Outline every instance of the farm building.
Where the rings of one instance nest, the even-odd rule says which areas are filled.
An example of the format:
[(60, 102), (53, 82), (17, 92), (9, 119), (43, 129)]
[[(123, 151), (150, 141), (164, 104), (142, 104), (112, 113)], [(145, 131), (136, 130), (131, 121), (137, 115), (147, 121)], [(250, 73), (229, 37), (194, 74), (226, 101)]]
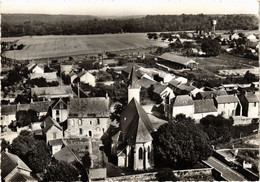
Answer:
[(157, 58), (159, 63), (167, 66), (171, 68), (180, 69), (189, 69), (193, 70), (194, 69), (198, 69), (198, 63), (197, 63), (193, 60), (189, 58), (181, 56), (174, 55), (173, 53), (165, 53), (158, 57)]

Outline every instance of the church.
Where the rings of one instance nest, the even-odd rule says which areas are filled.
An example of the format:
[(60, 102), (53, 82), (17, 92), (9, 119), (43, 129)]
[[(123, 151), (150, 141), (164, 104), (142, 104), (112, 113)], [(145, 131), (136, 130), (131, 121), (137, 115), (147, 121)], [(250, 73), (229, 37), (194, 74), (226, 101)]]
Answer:
[(111, 145), (111, 155), (115, 157), (119, 167), (127, 167), (131, 168), (135, 170), (145, 170), (150, 168), (154, 166), (153, 155), (153, 148), (152, 143), (153, 139), (150, 133), (154, 130), (151, 122), (147, 114), (139, 103), (140, 99), (140, 92), (141, 86), (138, 85), (138, 80), (135, 74), (134, 66), (131, 71), (129, 84), (128, 91), (128, 103), (121, 115), (119, 129), (111, 135), (112, 142)]

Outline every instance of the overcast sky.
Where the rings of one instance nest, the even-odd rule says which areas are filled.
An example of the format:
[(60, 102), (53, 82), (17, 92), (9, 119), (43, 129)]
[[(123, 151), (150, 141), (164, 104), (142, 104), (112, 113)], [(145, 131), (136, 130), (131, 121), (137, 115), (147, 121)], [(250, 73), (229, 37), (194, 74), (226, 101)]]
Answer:
[(143, 15), (166, 14), (197, 14), (201, 13), (206, 14), (258, 14), (258, 4), (257, 0), (1, 0), (1, 13), (23, 13), (46, 14), (65, 14), (88, 15), (111, 16), (136, 15)]

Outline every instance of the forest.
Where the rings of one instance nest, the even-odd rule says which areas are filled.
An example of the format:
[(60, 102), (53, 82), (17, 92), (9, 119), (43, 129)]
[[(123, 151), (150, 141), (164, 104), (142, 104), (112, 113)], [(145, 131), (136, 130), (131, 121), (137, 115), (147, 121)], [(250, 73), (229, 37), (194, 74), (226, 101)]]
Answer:
[(194, 15), (189, 15), (185, 14), (179, 15), (149, 15), (140, 18), (118, 19), (107, 19), (85, 15), (46, 15), (24, 14), (2, 14), (2, 37), (28, 36), (37, 35), (74, 35), (97, 34), (111, 33), (138, 32), (155, 32), (178, 31), (189, 31), (202, 30), (207, 31), (211, 30), (211, 20), (217, 20), (216, 30), (233, 30), (237, 29), (248, 30), (256, 30), (258, 27), (258, 21), (256, 15), (206, 15), (202, 14)]

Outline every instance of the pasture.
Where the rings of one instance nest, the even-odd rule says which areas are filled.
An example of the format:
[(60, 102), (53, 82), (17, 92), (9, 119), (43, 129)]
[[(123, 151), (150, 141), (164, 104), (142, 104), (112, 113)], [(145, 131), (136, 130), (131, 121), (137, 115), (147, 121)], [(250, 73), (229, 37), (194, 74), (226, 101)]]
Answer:
[(30, 36), (7, 38), (2, 38), (2, 41), (6, 42), (11, 41), (17, 41), (16, 44), (24, 44), (25, 46), (22, 50), (6, 51), (4, 54), (5, 57), (18, 60), (27, 60), (60, 57), (80, 55), (84, 55), (92, 53), (102, 53), (105, 51), (116, 51), (132, 49), (144, 48), (158, 46), (167, 46), (168, 43), (166, 43), (160, 40), (149, 40), (146, 35), (146, 33), (125, 33), (123, 34), (110, 34), (88, 35), (73, 35), (67, 36), (63, 35), (55, 36), (52, 35), (48, 36)]

